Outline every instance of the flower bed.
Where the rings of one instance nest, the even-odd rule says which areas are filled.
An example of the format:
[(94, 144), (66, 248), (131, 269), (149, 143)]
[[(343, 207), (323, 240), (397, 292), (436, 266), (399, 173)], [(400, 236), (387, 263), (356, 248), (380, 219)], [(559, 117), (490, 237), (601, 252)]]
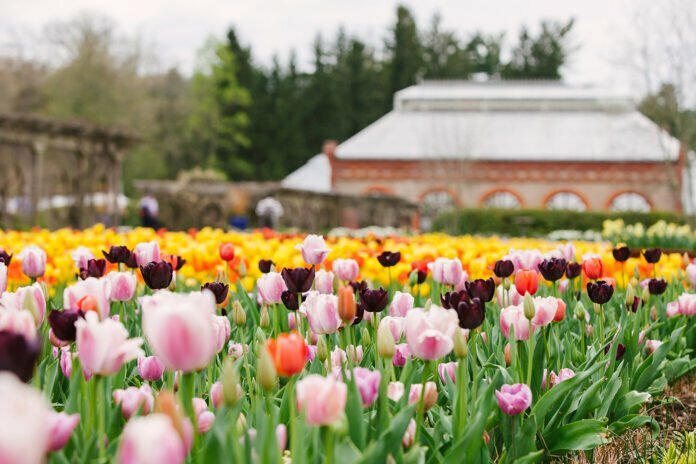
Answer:
[(591, 450), (634, 428), (658, 424), (641, 407), (669, 383), (696, 368), (696, 295), (688, 292), (696, 283), (696, 265), (653, 249), (631, 258), (630, 250), (597, 243), (561, 244), (537, 240), (438, 236), (326, 239), (316, 236), (286, 236), (268, 232), (236, 234), (213, 230), (162, 234), (140, 229), (124, 234), (96, 228), (84, 231), (1, 232), (0, 279), (0, 372), (0, 397), (0, 457), (2, 462), (112, 462), (130, 463), (163, 462), (338, 462), (536, 462), (579, 450)]

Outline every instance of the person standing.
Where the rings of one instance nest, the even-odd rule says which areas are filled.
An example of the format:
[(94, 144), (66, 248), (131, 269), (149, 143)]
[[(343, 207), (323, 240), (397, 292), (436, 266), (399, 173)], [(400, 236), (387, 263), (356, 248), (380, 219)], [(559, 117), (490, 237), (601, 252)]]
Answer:
[(144, 196), (140, 199), (139, 208), (139, 212), (141, 219), (141, 226), (155, 229), (159, 228), (158, 213), (159, 207), (157, 199), (148, 191), (146, 191)]

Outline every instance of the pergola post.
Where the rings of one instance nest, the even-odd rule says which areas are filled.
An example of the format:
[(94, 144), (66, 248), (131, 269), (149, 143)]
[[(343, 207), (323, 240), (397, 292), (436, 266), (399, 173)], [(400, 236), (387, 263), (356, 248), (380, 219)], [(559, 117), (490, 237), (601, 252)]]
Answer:
[(29, 148), (31, 152), (31, 191), (30, 198), (31, 210), (30, 214), (33, 224), (38, 225), (40, 220), (40, 204), (42, 193), (43, 161), (46, 145), (41, 141), (37, 141), (30, 144)]

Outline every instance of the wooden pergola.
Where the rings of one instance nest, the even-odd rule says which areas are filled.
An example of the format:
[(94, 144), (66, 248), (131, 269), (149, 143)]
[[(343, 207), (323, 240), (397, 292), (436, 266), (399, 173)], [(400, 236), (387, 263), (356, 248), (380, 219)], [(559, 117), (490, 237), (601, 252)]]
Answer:
[[(121, 165), (126, 151), (136, 140), (135, 136), (127, 131), (74, 121), (61, 121), (44, 117), (15, 114), (0, 114), (0, 200), (3, 206), (3, 222), (8, 223), (8, 201), (14, 198), (20, 216), (35, 225), (40, 223), (42, 211), (51, 208), (51, 199), (61, 196), (69, 203), (67, 217), (54, 221), (53, 226), (69, 225), (78, 228), (86, 225), (90, 208), (94, 210), (94, 193), (100, 193), (109, 203), (101, 217), (109, 217), (112, 225), (119, 224), (118, 197), (122, 194)], [(90, 203), (88, 195), (93, 195)]]

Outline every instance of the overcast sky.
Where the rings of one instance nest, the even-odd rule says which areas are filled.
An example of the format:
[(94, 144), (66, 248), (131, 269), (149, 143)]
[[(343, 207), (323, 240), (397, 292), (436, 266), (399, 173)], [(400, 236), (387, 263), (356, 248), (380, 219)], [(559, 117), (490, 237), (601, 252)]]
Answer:
[(457, 30), (461, 37), (478, 29), (489, 33), (505, 31), (512, 40), (522, 25), (536, 26), (543, 19), (568, 20), (571, 16), (577, 20), (571, 39), (579, 48), (566, 69), (565, 78), (574, 82), (594, 82), (622, 87), (626, 85), (626, 73), (620, 62), (628, 38), (636, 32), (630, 29), (639, 0), (411, 0), (400, 2), (393, 0), (261, 0), (257, 1), (221, 0), (0, 0), (0, 45), (7, 49), (17, 37), (38, 36), (44, 25), (51, 21), (67, 19), (82, 12), (95, 12), (113, 18), (123, 33), (137, 34), (157, 51), (163, 67), (176, 66), (188, 73), (193, 67), (196, 52), (210, 35), (222, 37), (230, 24), (236, 27), (243, 41), (252, 45), (254, 56), (267, 64), (275, 53), (285, 58), (292, 47), (297, 51), (302, 66), (309, 67), (311, 42), (318, 31), (332, 40), (340, 24), (351, 34), (355, 34), (372, 44), (381, 44), (386, 33), (386, 28), (393, 23), (397, 3), (407, 4), (415, 13), (420, 27), (425, 27), (435, 11), (442, 15), (444, 26)]

